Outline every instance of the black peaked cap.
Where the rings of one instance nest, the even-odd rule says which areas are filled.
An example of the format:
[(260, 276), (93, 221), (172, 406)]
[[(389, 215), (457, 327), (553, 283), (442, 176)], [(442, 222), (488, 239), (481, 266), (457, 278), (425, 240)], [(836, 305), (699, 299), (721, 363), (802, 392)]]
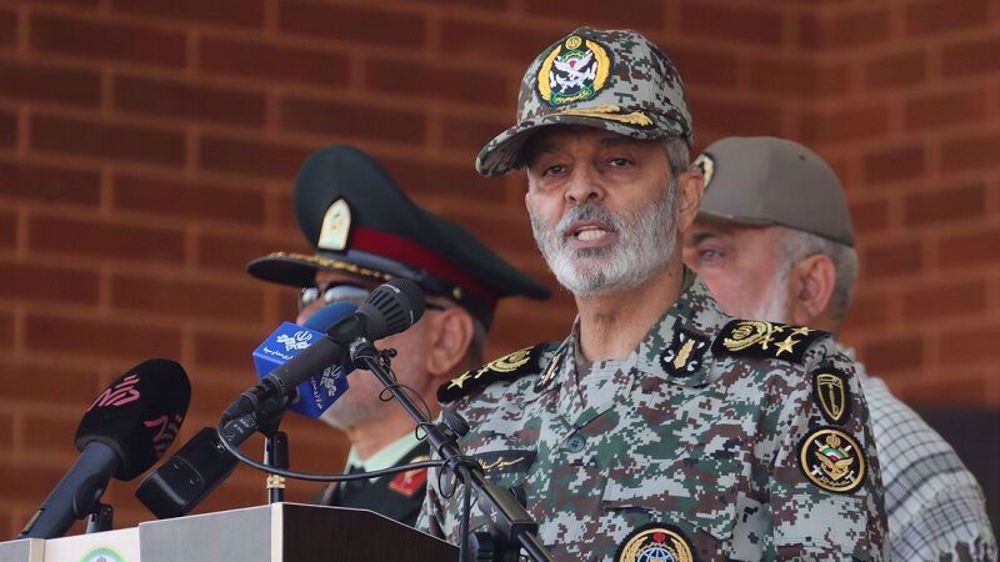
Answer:
[(299, 287), (313, 286), (316, 270), (338, 271), (381, 282), (397, 276), (414, 280), (429, 294), (447, 297), (464, 307), (489, 327), (498, 299), (510, 296), (523, 296), (540, 300), (549, 298), (550, 292), (544, 284), (515, 268), (460, 226), (421, 208), (408, 198), (391, 177), (372, 157), (354, 147), (334, 145), (311, 154), (299, 171), (294, 188), (294, 205), (297, 221), (306, 239), (317, 250), (315, 255), (276, 252), (251, 261), (246, 268), (250, 274), (263, 280)]

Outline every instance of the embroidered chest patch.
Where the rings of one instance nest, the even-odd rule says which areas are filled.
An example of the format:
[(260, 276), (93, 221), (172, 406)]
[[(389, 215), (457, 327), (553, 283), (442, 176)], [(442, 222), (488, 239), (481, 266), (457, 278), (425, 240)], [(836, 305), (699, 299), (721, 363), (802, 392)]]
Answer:
[(535, 460), (536, 452), (532, 450), (507, 450), (500, 451), (481, 453), (475, 455), (483, 471), (488, 475), (518, 473), (527, 472)]
[(618, 562), (693, 562), (694, 558), (690, 542), (678, 528), (672, 526), (653, 523), (639, 528), (627, 536), (621, 544), (615, 559)]

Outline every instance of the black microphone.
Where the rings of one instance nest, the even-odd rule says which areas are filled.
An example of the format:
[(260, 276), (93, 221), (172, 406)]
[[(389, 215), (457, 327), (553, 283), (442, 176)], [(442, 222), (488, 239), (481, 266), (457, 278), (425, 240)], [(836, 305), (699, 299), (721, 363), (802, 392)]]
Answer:
[(261, 382), (243, 393), (227, 407), (223, 415), (223, 420), (231, 420), (254, 412), (259, 403), (281, 397), (290, 397), (297, 386), (315, 374), (334, 364), (345, 365), (350, 361), (350, 345), (361, 338), (373, 341), (404, 331), (417, 322), (423, 314), (425, 305), (423, 292), (415, 282), (402, 278), (397, 278), (378, 286), (355, 312), (337, 322), (327, 330), (325, 337), (319, 338), (306, 348), (267, 375)]
[(82, 418), (75, 437), (75, 444), (81, 455), (47, 498), (19, 535), (19, 538), (54, 538), (63, 536), (74, 522), (89, 515), (103, 494), (111, 477), (124, 481), (131, 480), (151, 467), (173, 442), (187, 411), (191, 393), (190, 383), (182, 367), (176, 362), (164, 359), (152, 359), (137, 365), (117, 379), (96, 398)]

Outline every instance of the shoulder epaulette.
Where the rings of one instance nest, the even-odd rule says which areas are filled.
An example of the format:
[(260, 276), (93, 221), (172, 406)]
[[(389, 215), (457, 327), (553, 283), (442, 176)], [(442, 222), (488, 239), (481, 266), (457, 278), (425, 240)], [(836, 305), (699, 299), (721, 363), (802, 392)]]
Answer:
[(439, 387), (437, 393), (438, 401), (442, 403), (449, 403), (471, 394), (499, 381), (512, 381), (532, 373), (538, 373), (540, 360), (543, 350), (548, 346), (547, 342), (520, 350), (495, 360), (480, 368), (468, 371)]
[(830, 334), (827, 332), (783, 324), (753, 320), (732, 320), (724, 326), (715, 339), (711, 350), (717, 356), (735, 356), (779, 359), (801, 364), (807, 349), (817, 340)]

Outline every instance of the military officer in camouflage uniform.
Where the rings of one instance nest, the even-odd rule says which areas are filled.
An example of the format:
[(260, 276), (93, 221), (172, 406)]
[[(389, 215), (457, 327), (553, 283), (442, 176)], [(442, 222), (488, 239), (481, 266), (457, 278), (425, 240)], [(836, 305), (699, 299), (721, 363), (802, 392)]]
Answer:
[[(833, 169), (816, 153), (797, 142), (773, 137), (727, 137), (712, 144), (694, 161), (705, 177), (706, 190), (696, 222), (684, 237), (684, 262), (703, 279), (725, 311), (748, 318), (794, 323), (838, 333), (847, 312), (858, 270), (851, 217), (843, 186)], [(891, 558), (903, 561), (932, 560), (936, 562), (997, 561), (997, 547), (981, 487), (951, 446), (916, 413), (892, 394), (883, 379), (868, 374), (859, 362), (855, 371), (870, 407), (873, 433), (880, 456), (886, 503)], [(841, 344), (844, 353), (854, 354)]]
[[(581, 29), (559, 40), (536, 58), (522, 81), (516, 125), (491, 141), (478, 156), (478, 171), (496, 176), (524, 166), (528, 179), (527, 206), (537, 243), (559, 282), (574, 294), (579, 314), (570, 334), (562, 343), (536, 345), (459, 376), (439, 389), (439, 398), (467, 419), (472, 429), (459, 443), (497, 484), (519, 490), (528, 511), (539, 523), (539, 537), (557, 560), (741, 560), (883, 560), (885, 525), (880, 477), (865, 405), (852, 364), (823, 332), (767, 322), (737, 320), (724, 315), (703, 284), (684, 268), (676, 239), (693, 221), (701, 198), (702, 175), (687, 168), (692, 131), (681, 80), (668, 56), (637, 32)], [(460, 495), (432, 473), (418, 527), (458, 543)], [(841, 382), (838, 393), (817, 393), (820, 383), (831, 377)], [(471, 529), (484, 530), (486, 519), (476, 504)]]

